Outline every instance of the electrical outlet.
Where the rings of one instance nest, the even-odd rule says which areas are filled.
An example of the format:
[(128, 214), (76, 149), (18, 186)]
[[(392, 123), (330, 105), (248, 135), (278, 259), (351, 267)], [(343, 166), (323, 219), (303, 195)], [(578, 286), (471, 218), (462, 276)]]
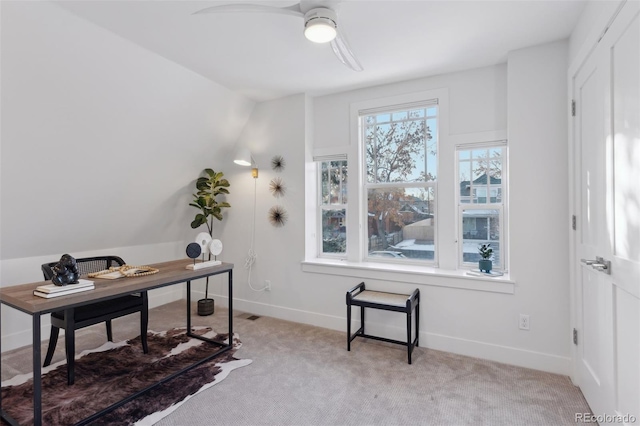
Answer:
[(266, 291), (271, 291), (271, 281), (269, 280), (265, 280), (264, 285), (265, 292)]
[(519, 328), (522, 330), (530, 330), (530, 324), (529, 315), (521, 314), (520, 313), (519, 320)]

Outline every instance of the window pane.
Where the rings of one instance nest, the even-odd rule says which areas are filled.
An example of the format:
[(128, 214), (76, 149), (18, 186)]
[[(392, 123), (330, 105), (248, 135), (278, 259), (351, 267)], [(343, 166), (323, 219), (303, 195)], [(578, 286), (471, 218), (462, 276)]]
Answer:
[[(460, 203), (502, 203), (502, 183), (503, 153), (504, 147), (495, 148), (458, 151), (460, 195)], [(468, 184), (469, 190), (464, 189)], [(467, 160), (473, 157), (473, 161)]]
[[(364, 124), (365, 153), (368, 183), (393, 182), (414, 182), (435, 181), (437, 177), (437, 118), (424, 119), (424, 114), (418, 114), (415, 109), (411, 111), (399, 111), (392, 114), (382, 114), (364, 117)], [(384, 118), (393, 120), (384, 123), (380, 120)]]
[(433, 181), (437, 180), (437, 119), (433, 118), (427, 120), (427, 126), (428, 136), (426, 152), (427, 160), (427, 164), (426, 181)]
[(404, 120), (408, 118), (408, 113), (407, 111), (403, 111), (401, 112), (396, 112), (392, 114), (392, 119), (393, 121)]
[(368, 252), (370, 257), (384, 257), (398, 259), (405, 258), (427, 260), (433, 260), (435, 249), (435, 188), (420, 188), (369, 189), (367, 193), (368, 209)]
[(471, 183), (470, 179), (471, 173), (471, 161), (459, 161), (459, 197), (460, 203), (471, 203)]
[(322, 249), (323, 253), (340, 253), (344, 254), (346, 251), (346, 223), (345, 219), (346, 215), (346, 210), (342, 209), (337, 210), (322, 210)]
[(463, 259), (464, 262), (476, 262), (481, 259), (478, 248), (481, 244), (490, 244), (493, 251), (493, 262), (496, 267), (501, 267), (500, 236), (500, 214), (499, 210), (491, 209), (464, 209), (462, 216)]
[(415, 110), (409, 111), (409, 118), (424, 118), (425, 116), (425, 110), (423, 109), (417, 109), (419, 110)]
[(322, 162), (321, 171), (321, 189), (322, 205), (337, 204), (346, 204), (347, 200), (346, 194), (347, 186), (347, 161), (332, 161), (330, 162)]
[(329, 162), (322, 162), (321, 165), (321, 204), (329, 204)]

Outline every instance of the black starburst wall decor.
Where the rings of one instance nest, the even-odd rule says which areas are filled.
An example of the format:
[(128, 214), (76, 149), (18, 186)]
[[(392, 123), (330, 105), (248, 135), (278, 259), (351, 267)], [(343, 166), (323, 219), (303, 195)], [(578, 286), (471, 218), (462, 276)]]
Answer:
[(276, 227), (280, 227), (284, 226), (288, 218), (288, 214), (286, 210), (281, 206), (277, 205), (278, 206), (274, 206), (269, 210), (268, 217), (271, 224)]
[(282, 172), (280, 171), (284, 170), (286, 164), (284, 159), (281, 155), (277, 155), (272, 158), (271, 163), (272, 169), (277, 172)]
[(286, 187), (284, 183), (281, 178), (278, 177), (271, 180), (269, 185), (269, 189), (273, 196), (277, 198), (284, 196), (286, 192)]

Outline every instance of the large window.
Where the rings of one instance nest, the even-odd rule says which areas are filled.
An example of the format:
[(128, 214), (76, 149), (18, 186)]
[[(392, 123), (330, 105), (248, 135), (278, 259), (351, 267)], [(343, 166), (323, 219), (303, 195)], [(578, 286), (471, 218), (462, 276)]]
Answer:
[(320, 162), (320, 194), (319, 213), (322, 238), (320, 252), (324, 255), (345, 257), (346, 251), (346, 225), (347, 203), (347, 161), (341, 160), (339, 161), (324, 161)]
[(438, 125), (438, 106), (436, 101), (391, 108), (360, 112), (361, 143), (364, 155), (363, 175), (366, 222), (366, 257), (399, 261), (415, 260), (435, 263), (436, 253), (436, 200)]
[[(449, 128), (449, 98), (447, 88), (354, 102), (350, 106), (350, 136), (341, 141), (342, 133), (334, 129), (325, 129), (321, 133), (324, 146), (316, 146), (313, 150), (317, 181), (309, 190), (318, 202), (313, 219), (309, 222), (308, 235), (314, 236), (305, 249), (315, 257), (325, 257), (317, 263), (323, 267), (354, 268), (369, 267), (414, 273), (435, 273), (438, 268), (449, 271), (460, 269), (460, 276), (478, 267), (478, 245), (489, 243), (493, 249), (494, 270), (505, 271), (508, 265), (507, 252), (508, 207), (507, 200), (507, 155), (506, 130), (450, 134)], [(308, 205), (308, 215), (315, 210)], [(339, 263), (327, 258), (340, 258)]]
[(489, 146), (470, 146), (458, 147), (457, 151), (458, 171), (458, 187), (459, 249), (459, 256), (461, 265), (477, 266), (477, 262), (480, 258), (478, 246), (482, 244), (490, 244), (493, 251), (493, 263), (495, 269), (504, 269), (505, 261), (505, 240), (504, 236), (505, 220), (506, 150), (506, 144), (496, 144)]

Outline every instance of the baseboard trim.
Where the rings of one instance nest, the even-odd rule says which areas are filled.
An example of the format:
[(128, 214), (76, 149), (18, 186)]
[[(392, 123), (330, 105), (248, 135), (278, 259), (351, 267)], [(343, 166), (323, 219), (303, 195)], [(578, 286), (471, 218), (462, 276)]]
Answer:
[[(420, 346), (436, 350), (503, 363), (516, 366), (564, 375), (569, 375), (571, 370), (571, 358), (507, 346), (460, 338), (427, 332), (420, 332)], [(273, 317), (280, 319), (346, 332), (346, 317), (332, 316), (241, 299), (234, 298), (234, 310)], [(406, 329), (367, 323), (367, 329), (370, 334), (401, 340), (406, 338)], [(228, 307), (228, 297), (221, 295), (211, 295), (223, 306)], [(354, 320), (352, 327), (355, 331), (359, 326), (359, 321)]]
[(420, 340), (421, 346), (425, 346), (431, 349), (444, 351), (477, 358), (485, 359), (506, 364), (569, 376), (571, 369), (571, 358), (506, 346), (477, 341), (430, 333), (421, 333)]

